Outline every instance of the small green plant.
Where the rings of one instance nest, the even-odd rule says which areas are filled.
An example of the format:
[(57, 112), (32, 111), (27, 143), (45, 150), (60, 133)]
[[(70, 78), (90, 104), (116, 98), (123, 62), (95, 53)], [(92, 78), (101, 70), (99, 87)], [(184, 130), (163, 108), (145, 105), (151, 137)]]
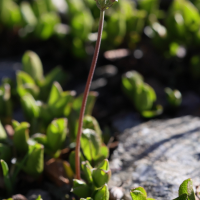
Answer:
[(107, 184), (109, 180), (111, 175), (111, 171), (109, 168), (109, 164), (108, 160), (104, 160), (97, 168), (92, 168), (88, 161), (82, 162), (81, 167), (83, 174), (84, 180), (87, 182), (85, 182), (81, 180), (74, 179), (73, 182), (73, 193), (80, 197), (85, 198), (89, 197), (89, 200), (91, 196), (92, 198), (92, 199), (96, 200), (101, 199), (105, 200), (109, 200), (109, 193)]
[(58, 66), (56, 67), (45, 76), (43, 74), (43, 66), (41, 61), (39, 57), (36, 53), (31, 51), (26, 51), (28, 52), (25, 52), (22, 59), (23, 69), (22, 71), (18, 71), (17, 76), (17, 89), (20, 96), (24, 96), (27, 92), (32, 94), (33, 97), (37, 100), (47, 101), (48, 95), (49, 97), (49, 92), (52, 88), (52, 84), (56, 81), (61, 84), (66, 82), (67, 78), (67, 76), (65, 72)]
[(155, 105), (156, 97), (157, 99), (156, 94), (152, 87), (143, 81), (143, 78), (138, 72), (134, 71), (128, 71), (130, 72), (126, 72), (122, 77), (122, 88), (124, 92), (128, 97), (134, 105), (135, 107), (140, 113), (143, 117), (147, 117), (147, 118), (156, 116), (162, 113), (162, 106), (160, 105)]
[(13, 125), (15, 133), (14, 132), (13, 142), (15, 149), (16, 147), (17, 152), (21, 154), (25, 154), (29, 148), (30, 144), (33, 144), (38, 143), (43, 146), (44, 146), (44, 152), (50, 155), (55, 156), (53, 155), (58, 156), (60, 151), (61, 151), (64, 146), (67, 134), (67, 119), (65, 118), (60, 118), (53, 120), (48, 126), (45, 133), (45, 134), (38, 133), (34, 134), (30, 137), (29, 134), (29, 130), (30, 124), (26, 122), (19, 123), (15, 121), (13, 121)]
[[(173, 200), (195, 200), (195, 196), (193, 188), (193, 184), (192, 179), (188, 179), (184, 181), (182, 181), (184, 182), (180, 185), (178, 193), (179, 193), (179, 196)], [(130, 192), (130, 194), (133, 200), (153, 200), (152, 198), (148, 198), (147, 195), (146, 191), (145, 190), (143, 187), (139, 187), (132, 189)]]
[(170, 106), (175, 107), (181, 106), (180, 105), (182, 101), (182, 96), (179, 90), (173, 90), (170, 88), (165, 88), (165, 92), (167, 97), (167, 100)]

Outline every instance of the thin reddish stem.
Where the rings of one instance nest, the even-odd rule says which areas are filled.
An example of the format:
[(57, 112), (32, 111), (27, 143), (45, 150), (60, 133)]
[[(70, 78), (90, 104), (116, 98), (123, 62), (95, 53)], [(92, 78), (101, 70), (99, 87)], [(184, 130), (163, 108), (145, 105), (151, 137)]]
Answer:
[(84, 93), (83, 98), (81, 109), (79, 117), (79, 121), (77, 137), (76, 142), (75, 156), (76, 174), (76, 178), (80, 180), (81, 179), (80, 172), (80, 142), (82, 131), (83, 121), (85, 110), (87, 100), (91, 84), (97, 61), (98, 58), (101, 41), (102, 31), (103, 31), (104, 17), (104, 12), (106, 11), (100, 11), (100, 19), (99, 24), (98, 35), (93, 58), (91, 65), (90, 71), (88, 77)]

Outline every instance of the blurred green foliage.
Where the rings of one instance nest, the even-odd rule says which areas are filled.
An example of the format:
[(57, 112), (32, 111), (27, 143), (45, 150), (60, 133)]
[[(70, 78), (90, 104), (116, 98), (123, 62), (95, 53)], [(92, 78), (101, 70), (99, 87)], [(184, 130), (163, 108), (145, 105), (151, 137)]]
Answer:
[(149, 85), (143, 81), (143, 78), (141, 74), (140, 74), (136, 71), (127, 71), (122, 77), (122, 88), (124, 92), (134, 105), (136, 109), (137, 110), (138, 110), (143, 117), (149, 118), (162, 114), (162, 107), (161, 105), (157, 105), (155, 104), (157, 97), (155, 92), (153, 88)]
[(165, 92), (167, 97), (167, 100), (170, 106), (175, 107), (181, 106), (180, 105), (182, 101), (182, 95), (179, 90), (173, 90), (170, 88), (165, 88)]
[[(127, 45), (131, 49), (135, 48), (136, 44), (141, 40), (143, 32), (151, 39), (156, 47), (160, 48), (167, 57), (176, 55), (180, 46), (187, 48), (193, 47), (200, 44), (200, 0), (173, 0), (169, 7), (164, 10), (160, 9), (161, 0), (140, 0), (136, 5), (133, 1), (125, 0), (117, 2), (119, 3), (112, 6), (106, 14), (105, 19), (105, 24), (102, 41), (102, 47), (104, 50), (119, 47), (122, 43)], [(57, 2), (53, 0), (36, 0), (32, 1), (18, 0), (0, 0), (0, 18), (1, 30), (7, 29), (13, 32), (23, 39), (30, 39), (37, 38), (41, 40), (46, 40), (52, 37), (57, 38), (58, 41), (66, 41), (63, 44), (75, 56), (82, 58), (87, 55), (86, 46), (96, 40), (94, 33), (97, 32), (99, 12), (94, 0), (75, 1), (69, 0), (61, 0)]]
[[(167, 57), (177, 55), (178, 47), (182, 46), (188, 48), (196, 46), (200, 44), (200, 0), (173, 0), (169, 7), (164, 10), (160, 9), (161, 0), (140, 0), (136, 5), (133, 1), (125, 0), (113, 5), (106, 14), (105, 19), (105, 24), (102, 41), (102, 47), (104, 50), (118, 47), (122, 44), (126, 44), (131, 49), (135, 48), (136, 44), (141, 40), (143, 32), (152, 40), (155, 46), (161, 49)], [(32, 1), (18, 0), (0, 0), (0, 24), (2, 27), (0, 31), (6, 29), (16, 34), (23, 39), (29, 40), (36, 38), (42, 40), (47, 40), (53, 37), (60, 41), (66, 41), (61, 43), (76, 57), (82, 58), (87, 55), (86, 46), (92, 43), (96, 40), (94, 33), (97, 32), (99, 12), (94, 0), (75, 1), (69, 0), (61, 0), (57, 2), (53, 0), (36, 0)]]

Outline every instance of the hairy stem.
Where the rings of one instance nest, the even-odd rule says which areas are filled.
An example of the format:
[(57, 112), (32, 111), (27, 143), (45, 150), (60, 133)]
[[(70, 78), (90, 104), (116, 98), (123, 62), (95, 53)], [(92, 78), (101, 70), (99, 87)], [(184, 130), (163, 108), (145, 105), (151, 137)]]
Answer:
[(90, 70), (87, 81), (83, 97), (83, 99), (80, 113), (79, 118), (78, 130), (76, 142), (75, 156), (76, 174), (76, 178), (80, 180), (81, 179), (80, 172), (80, 142), (82, 131), (83, 120), (85, 111), (86, 104), (90, 88), (92, 80), (96, 65), (99, 53), (100, 46), (104, 20), (104, 12), (106, 11), (100, 11), (100, 19), (99, 24), (98, 35), (96, 44), (93, 58)]

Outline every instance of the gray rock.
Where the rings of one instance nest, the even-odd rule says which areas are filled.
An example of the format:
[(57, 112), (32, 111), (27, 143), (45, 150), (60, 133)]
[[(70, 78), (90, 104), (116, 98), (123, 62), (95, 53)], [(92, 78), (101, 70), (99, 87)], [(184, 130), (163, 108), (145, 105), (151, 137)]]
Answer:
[(148, 196), (160, 200), (170, 200), (177, 197), (179, 185), (187, 178), (192, 178), (195, 185), (199, 185), (200, 181), (200, 118), (196, 117), (187, 116), (168, 120), (153, 120), (125, 131), (120, 137), (120, 141), (118, 149), (114, 151), (110, 165), (113, 173), (109, 185), (116, 186), (122, 186), (125, 190), (126, 196), (130, 198), (129, 192), (133, 187), (142, 186), (146, 189)]

